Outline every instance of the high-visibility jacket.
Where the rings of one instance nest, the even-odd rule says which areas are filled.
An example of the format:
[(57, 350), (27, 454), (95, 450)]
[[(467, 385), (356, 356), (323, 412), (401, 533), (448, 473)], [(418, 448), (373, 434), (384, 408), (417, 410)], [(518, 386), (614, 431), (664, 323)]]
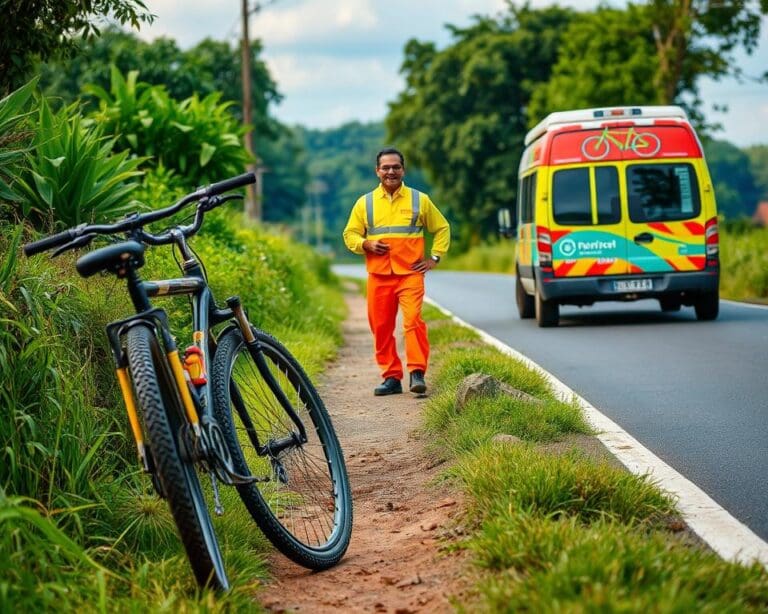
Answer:
[[(431, 254), (441, 257), (447, 252), (450, 242), (450, 228), (447, 221), (427, 195), (403, 184), (392, 196), (380, 184), (375, 190), (360, 197), (354, 205), (343, 233), (345, 244), (354, 253), (366, 255), (366, 268), (369, 273), (405, 275), (414, 273), (410, 266), (424, 258), (424, 229), (434, 235)], [(363, 250), (364, 240), (380, 240), (390, 245), (390, 250), (386, 254), (377, 255)]]

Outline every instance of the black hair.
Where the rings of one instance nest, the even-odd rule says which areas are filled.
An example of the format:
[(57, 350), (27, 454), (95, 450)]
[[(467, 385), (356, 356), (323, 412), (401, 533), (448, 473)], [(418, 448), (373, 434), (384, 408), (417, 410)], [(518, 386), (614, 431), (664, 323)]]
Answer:
[(405, 162), (403, 154), (397, 149), (393, 147), (386, 147), (378, 152), (376, 158), (376, 167), (378, 168), (380, 165), (380, 159), (383, 155), (394, 154), (398, 155), (400, 159), (401, 164), (405, 167)]

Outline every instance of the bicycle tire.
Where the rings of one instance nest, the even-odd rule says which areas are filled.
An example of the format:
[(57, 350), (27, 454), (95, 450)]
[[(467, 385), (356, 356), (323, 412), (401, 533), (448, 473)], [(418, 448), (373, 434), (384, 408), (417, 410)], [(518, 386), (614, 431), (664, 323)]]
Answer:
[[(661, 147), (661, 140), (655, 134), (648, 132), (637, 133), (633, 139), (630, 148), (639, 156), (645, 158), (652, 157), (658, 153)], [(638, 141), (642, 141), (647, 142), (652, 142), (656, 145), (646, 150), (638, 150)]]
[(198, 585), (226, 591), (229, 586), (217, 538), (214, 531), (194, 462), (183, 459), (184, 454), (180, 451), (179, 428), (185, 422), (184, 413), (170, 370), (155, 334), (148, 326), (136, 325), (127, 332), (128, 363), (138, 402), (143, 414), (157, 478), (162, 486)]
[(214, 411), (230, 450), (236, 472), (262, 477), (268, 476), (271, 481), (237, 486), (238, 491), (246, 507), (261, 530), (277, 549), (294, 562), (314, 570), (326, 569), (338, 563), (348, 547), (352, 529), (352, 501), (350, 485), (341, 448), (327, 411), (314, 386), (292, 354), (276, 338), (256, 329), (252, 329), (271, 372), (305, 427), (308, 441), (300, 446), (292, 446), (277, 454), (274, 459), (258, 454), (254, 441), (247, 434), (242, 412), (251, 420), (261, 445), (287, 436), (297, 429), (263, 378), (245, 343), (240, 330), (232, 328), (223, 333), (219, 339), (212, 370)]

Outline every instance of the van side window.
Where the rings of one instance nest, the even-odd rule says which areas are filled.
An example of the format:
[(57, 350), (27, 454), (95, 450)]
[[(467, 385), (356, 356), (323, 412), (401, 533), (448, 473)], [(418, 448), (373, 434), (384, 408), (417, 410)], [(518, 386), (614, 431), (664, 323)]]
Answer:
[(521, 179), (519, 184), (518, 193), (518, 218), (520, 222), (524, 224), (533, 222), (534, 216), (534, 211), (536, 187), (536, 174), (535, 172)]
[(701, 204), (697, 178), (693, 166), (688, 163), (662, 163), (658, 164), (636, 164), (627, 167), (627, 183), (630, 219), (634, 222), (665, 221), (676, 221), (694, 218), (700, 214)]
[(589, 175), (589, 169), (585, 168), (565, 169), (556, 171), (553, 176), (553, 186), (552, 203), (555, 222), (562, 225), (588, 225), (592, 224)]

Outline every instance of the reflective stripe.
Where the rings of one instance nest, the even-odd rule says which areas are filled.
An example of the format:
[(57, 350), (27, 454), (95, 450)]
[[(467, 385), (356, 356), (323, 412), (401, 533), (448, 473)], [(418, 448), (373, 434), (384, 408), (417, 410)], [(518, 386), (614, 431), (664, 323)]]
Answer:
[(367, 236), (395, 233), (406, 234), (417, 234), (421, 233), (423, 227), (416, 225), (418, 218), (420, 207), (419, 208), (420, 193), (411, 187), (412, 199), (412, 217), (410, 226), (373, 226), (373, 192), (367, 193), (365, 197), (367, 221), (368, 225), (365, 232)]

